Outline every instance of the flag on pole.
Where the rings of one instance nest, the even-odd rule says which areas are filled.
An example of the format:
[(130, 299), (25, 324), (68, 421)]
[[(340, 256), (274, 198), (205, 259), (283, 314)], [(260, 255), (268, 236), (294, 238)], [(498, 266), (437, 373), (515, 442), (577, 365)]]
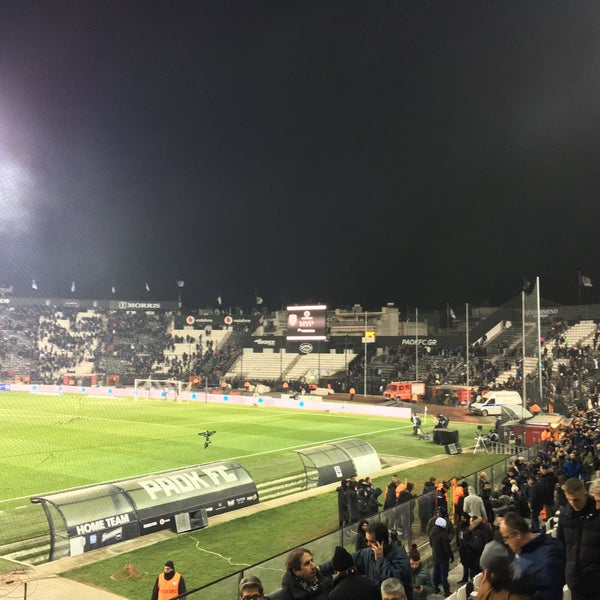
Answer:
[(184, 287), (185, 283), (183, 280), (178, 280), (177, 283), (177, 287), (182, 288)]
[(70, 291), (71, 289), (71, 293), (74, 293), (76, 290), (76, 285), (74, 281), (72, 281)]
[(38, 290), (38, 286), (36, 280), (34, 279), (32, 279), (32, 283), (31, 286), (33, 290)]
[(581, 274), (580, 279), (580, 285), (584, 287), (593, 287), (592, 281), (590, 277)]
[(146, 280), (145, 285), (145, 290), (148, 292), (150, 292), (150, 287), (148, 282)]

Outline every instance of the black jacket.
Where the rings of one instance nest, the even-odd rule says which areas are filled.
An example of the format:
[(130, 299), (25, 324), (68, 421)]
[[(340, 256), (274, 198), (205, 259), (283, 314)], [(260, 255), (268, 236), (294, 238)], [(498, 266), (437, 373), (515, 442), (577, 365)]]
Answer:
[(337, 575), (333, 582), (333, 588), (329, 593), (329, 600), (380, 600), (381, 597), (378, 586), (374, 581), (358, 573), (354, 567)]
[(598, 590), (598, 569), (600, 565), (600, 512), (596, 508), (594, 498), (589, 496), (586, 505), (582, 511), (576, 513), (570, 505), (561, 508), (558, 526), (558, 539), (564, 543), (566, 552), (566, 567), (565, 571), (567, 584), (572, 591), (587, 596)]
[(315, 593), (307, 592), (300, 584), (299, 580), (289, 571), (284, 574), (281, 589), (274, 592), (269, 595), (270, 600), (328, 600), (328, 594), (332, 587), (332, 582), (330, 578), (323, 575), (317, 571), (317, 578), (319, 582), (319, 590)]
[(445, 528), (439, 527), (438, 525), (434, 525), (429, 535), (429, 538), (432, 551), (432, 558), (434, 563), (444, 563), (453, 561), (453, 553), (451, 548), (449, 535)]

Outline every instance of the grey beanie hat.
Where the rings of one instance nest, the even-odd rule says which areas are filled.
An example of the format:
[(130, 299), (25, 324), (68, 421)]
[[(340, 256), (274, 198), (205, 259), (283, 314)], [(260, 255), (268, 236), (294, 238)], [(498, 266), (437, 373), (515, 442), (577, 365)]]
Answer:
[(484, 547), (480, 560), (480, 564), (481, 568), (493, 572), (501, 572), (507, 570), (511, 562), (510, 554), (507, 548), (502, 544), (495, 540), (493, 540)]

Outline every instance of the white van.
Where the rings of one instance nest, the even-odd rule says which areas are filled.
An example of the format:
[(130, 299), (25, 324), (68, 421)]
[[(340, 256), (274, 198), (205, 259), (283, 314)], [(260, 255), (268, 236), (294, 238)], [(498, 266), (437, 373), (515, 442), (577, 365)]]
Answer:
[(501, 406), (506, 405), (513, 407), (518, 407), (522, 406), (522, 399), (519, 393), (515, 391), (489, 391), (486, 395), (475, 402), (469, 405), (469, 413), (482, 416), (495, 415), (501, 415)]

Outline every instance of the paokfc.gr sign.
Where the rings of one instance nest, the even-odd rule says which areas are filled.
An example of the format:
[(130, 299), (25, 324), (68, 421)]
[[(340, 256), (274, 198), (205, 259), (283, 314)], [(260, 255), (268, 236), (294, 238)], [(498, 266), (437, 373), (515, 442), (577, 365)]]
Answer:
[(417, 345), (430, 346), (434, 346), (438, 344), (438, 340), (434, 338), (409, 338), (403, 337), (401, 340), (401, 346), (412, 346)]

